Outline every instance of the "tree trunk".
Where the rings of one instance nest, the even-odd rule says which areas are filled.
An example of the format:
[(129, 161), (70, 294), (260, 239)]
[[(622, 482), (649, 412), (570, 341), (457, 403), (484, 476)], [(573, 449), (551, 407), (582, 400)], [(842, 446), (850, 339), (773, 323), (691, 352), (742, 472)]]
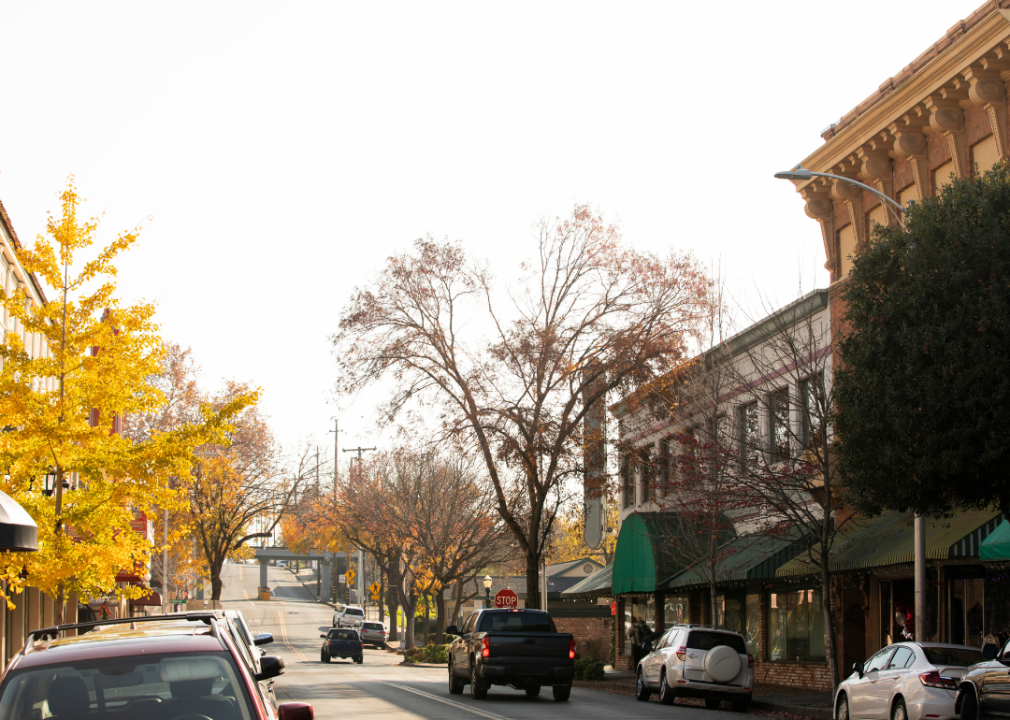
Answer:
[(465, 581), (456, 581), (455, 586), (455, 593), (452, 617), (452, 622), (449, 624), (456, 625), (458, 627), (462, 624), (460, 615), (460, 611), (464, 598)]
[(445, 642), (444, 635), (444, 631), (446, 624), (446, 618), (445, 613), (446, 607), (443, 590), (436, 591), (436, 624), (435, 628), (436, 640), (436, 644), (442, 644)]
[(379, 597), (378, 607), (379, 613), (379, 622), (384, 624), (385, 618), (385, 607), (383, 599), (385, 598), (385, 574), (380, 571), (379, 576), (379, 583), (380, 587), (378, 595)]
[(399, 575), (399, 561), (398, 556), (394, 555), (385, 568), (385, 572), (387, 580), (386, 585), (387, 600), (389, 604), (390, 614), (390, 627), (388, 637), (390, 641), (399, 641), (398, 612), (400, 607), (399, 590), (401, 586)]
[(220, 601), (223, 588), (223, 584), (221, 578), (221, 573), (223, 562), (217, 562), (210, 565), (212, 592), (212, 600)]
[(430, 617), (431, 601), (429, 593), (425, 593), (423, 597), (425, 610), (423, 626), (422, 627), (422, 645), (428, 644), (428, 640), (430, 633)]
[(418, 599), (416, 592), (412, 591), (407, 595), (404, 604), (405, 627), (404, 640), (402, 646), (405, 649), (409, 649), (415, 646), (415, 615)]
[(828, 564), (829, 559), (827, 550), (822, 549), (821, 558), (822, 608), (824, 620), (826, 651), (829, 673), (832, 685), (832, 697), (837, 689), (838, 681), (838, 674), (835, 631), (831, 607), (832, 578)]
[[(526, 607), (533, 609), (540, 609), (540, 580), (539, 553), (535, 544), (535, 535), (534, 538), (530, 545), (530, 549), (527, 555), (526, 590)], [(491, 607), (494, 607), (494, 598), (491, 598)]]

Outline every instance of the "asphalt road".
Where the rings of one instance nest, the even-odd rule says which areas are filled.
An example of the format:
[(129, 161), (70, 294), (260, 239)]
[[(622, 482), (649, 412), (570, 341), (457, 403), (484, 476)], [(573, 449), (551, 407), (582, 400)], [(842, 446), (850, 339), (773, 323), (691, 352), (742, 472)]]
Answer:
[(347, 720), (354, 718), (381, 720), (435, 719), (458, 720), (551, 719), (561, 717), (596, 719), (676, 718), (680, 720), (741, 720), (739, 714), (687, 705), (662, 706), (656, 700), (644, 704), (627, 695), (575, 688), (568, 703), (556, 703), (547, 687), (540, 697), (530, 698), (523, 692), (495, 685), (485, 701), (475, 701), (467, 695), (449, 696), (446, 669), (399, 666), (401, 656), (388, 652), (366, 648), (363, 665), (337, 660), (330, 664), (320, 663), (321, 634), (331, 627), (332, 608), (315, 602), (287, 570), (270, 567), (269, 585), (274, 592), (271, 602), (254, 601), (260, 571), (255, 565), (225, 565), (223, 599), (225, 606), (242, 610), (253, 632), (272, 632), (276, 642), (266, 647), (268, 653), (283, 656), (287, 672), (274, 682), (278, 702), (297, 701), (313, 703), (316, 718)]

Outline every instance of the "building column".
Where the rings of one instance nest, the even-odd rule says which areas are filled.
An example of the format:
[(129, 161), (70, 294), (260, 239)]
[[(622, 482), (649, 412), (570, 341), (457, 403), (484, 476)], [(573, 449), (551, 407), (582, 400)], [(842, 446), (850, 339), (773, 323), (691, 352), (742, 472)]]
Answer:
[(26, 589), (27, 593), (26, 612), (26, 632), (30, 632), (41, 627), (41, 592), (38, 588), (30, 587)]
[(11, 598), (16, 605), (11, 613), (11, 630), (9, 650), (11, 657), (24, 646), (25, 638), (25, 607), (27, 598), (26, 593), (23, 591)]
[(42, 627), (50, 627), (54, 625), (55, 606), (55, 602), (53, 598), (47, 594), (43, 594), (42, 599)]
[(664, 632), (665, 628), (665, 593), (658, 591), (653, 592), (654, 610), (654, 626), (655, 632), (660, 633)]
[[(78, 609), (79, 601), (77, 593), (71, 593), (67, 599), (64, 611), (64, 620), (65, 624), (75, 624), (79, 621), (78, 614)], [(75, 628), (65, 632), (67, 636), (76, 636), (77, 632)]]

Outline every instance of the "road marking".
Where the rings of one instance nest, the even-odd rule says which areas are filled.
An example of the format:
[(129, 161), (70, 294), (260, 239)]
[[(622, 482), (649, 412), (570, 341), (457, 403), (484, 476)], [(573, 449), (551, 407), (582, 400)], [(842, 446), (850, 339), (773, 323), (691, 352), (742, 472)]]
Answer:
[(472, 706), (457, 702), (406, 686), (392, 683), (386, 683), (391, 687), (406, 691), (444, 704), (452, 706), (483, 717), (489, 720), (508, 720), (505, 716), (497, 715), (473, 708)]
[(309, 660), (302, 653), (292, 646), (288, 639), (286, 631), (286, 626), (284, 621), (282, 612), (278, 611), (278, 618), (281, 629), (281, 635), (283, 643), (295, 654), (302, 660), (307, 662)]
[(250, 597), (247, 590), (243, 587), (242, 592), (245, 600), (250, 600)]

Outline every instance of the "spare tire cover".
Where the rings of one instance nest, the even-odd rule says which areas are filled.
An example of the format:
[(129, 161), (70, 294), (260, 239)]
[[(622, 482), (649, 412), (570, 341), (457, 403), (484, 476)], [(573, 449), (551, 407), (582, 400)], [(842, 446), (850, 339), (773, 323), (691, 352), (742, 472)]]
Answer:
[(739, 674), (741, 663), (739, 655), (733, 648), (723, 645), (715, 647), (708, 651), (704, 661), (705, 671), (714, 682), (726, 683), (734, 679)]

